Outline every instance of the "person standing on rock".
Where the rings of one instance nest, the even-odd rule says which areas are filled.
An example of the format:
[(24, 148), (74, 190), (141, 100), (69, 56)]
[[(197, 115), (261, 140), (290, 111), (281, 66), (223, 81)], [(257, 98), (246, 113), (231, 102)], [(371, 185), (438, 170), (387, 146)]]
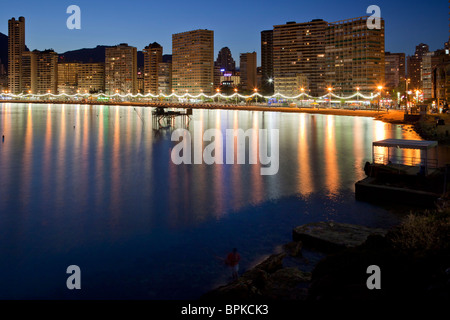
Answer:
[(240, 255), (237, 251), (237, 248), (234, 248), (232, 252), (228, 254), (226, 259), (225, 260), (226, 265), (227, 265), (231, 268), (233, 281), (238, 279), (239, 263), (240, 259), (241, 259)]

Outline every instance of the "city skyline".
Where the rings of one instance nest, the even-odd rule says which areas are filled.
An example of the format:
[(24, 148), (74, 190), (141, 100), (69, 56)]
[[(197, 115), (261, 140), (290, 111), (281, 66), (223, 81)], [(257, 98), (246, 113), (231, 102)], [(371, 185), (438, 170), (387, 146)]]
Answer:
[[(99, 45), (116, 45), (120, 43), (127, 43), (141, 51), (151, 42), (157, 42), (163, 46), (165, 55), (172, 53), (171, 34), (198, 29), (209, 29), (215, 32), (214, 54), (228, 45), (234, 58), (245, 52), (257, 52), (258, 65), (261, 65), (260, 32), (288, 21), (307, 22), (317, 18), (330, 22), (366, 15), (366, 8), (373, 3), (364, 1), (355, 5), (353, 1), (341, 1), (337, 3), (330, 1), (303, 4), (291, 3), (283, 0), (273, 4), (267, 1), (260, 2), (248, 1), (230, 12), (214, 9), (215, 5), (208, 3), (207, 7), (202, 9), (203, 1), (194, 1), (187, 4), (176, 1), (169, 4), (147, 4), (137, 1), (137, 5), (124, 8), (114, 5), (114, 2), (92, 4), (86, 1), (78, 1), (81, 11), (82, 30), (70, 30), (66, 28), (66, 21), (69, 16), (65, 11), (71, 3), (50, 1), (42, 4), (23, 1), (19, 4), (8, 4), (8, 10), (0, 11), (0, 19), (5, 22), (13, 16), (25, 16), (27, 20), (27, 29), (26, 44), (31, 50), (35, 49), (42, 50), (51, 48), (59, 53), (84, 48), (90, 48)], [(442, 48), (448, 39), (448, 2), (433, 3), (424, 8), (416, 1), (393, 3), (386, 1), (378, 1), (377, 5), (381, 7), (381, 14), (386, 22), (386, 51), (395, 52), (403, 52), (407, 55), (413, 55), (416, 45), (423, 42), (429, 45), (431, 51)], [(154, 10), (162, 12), (161, 17), (152, 15), (152, 20), (145, 14)], [(7, 34), (7, 23), (1, 23), (0, 32)], [(228, 1), (230, 8), (235, 8), (239, 2)], [(166, 14), (174, 6), (180, 10)], [(199, 10), (183, 10), (188, 5)], [(323, 9), (324, 4), (328, 8), (325, 13)], [(189, 16), (184, 16), (185, 12), (191, 12)], [(141, 10), (136, 10), (136, 6), (141, 6)]]

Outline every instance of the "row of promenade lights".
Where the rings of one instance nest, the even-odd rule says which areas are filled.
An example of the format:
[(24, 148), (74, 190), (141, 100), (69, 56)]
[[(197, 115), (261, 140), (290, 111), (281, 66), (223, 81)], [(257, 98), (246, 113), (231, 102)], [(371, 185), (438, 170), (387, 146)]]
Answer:
[[(381, 85), (376, 88), (379, 90), (379, 102), (378, 107), (381, 107), (380, 106), (382, 95), (383, 85), (382, 87)], [(332, 86), (327, 88), (327, 89), (329, 93), (329, 106), (331, 106), (331, 94), (333, 90)], [(417, 103), (419, 99), (420, 90), (415, 90)], [(358, 93), (357, 96), (357, 100), (359, 100), (359, 93), (360, 89), (358, 86), (356, 89)], [(5, 90), (1, 92), (6, 94), (11, 93), (11, 91)], [(304, 95), (305, 90), (302, 86), (300, 90)], [(237, 95), (239, 89), (235, 88), (234, 87), (234, 91)], [(252, 90), (256, 93), (258, 92), (258, 91), (257, 87)], [(220, 88), (217, 88), (215, 92), (220, 93)], [(412, 93), (411, 91), (407, 91), (407, 96)], [(236, 105), (238, 102), (238, 97), (236, 94)], [(256, 94), (256, 101), (258, 104), (258, 97)], [(48, 90), (48, 94), (51, 94), (51, 90)], [(80, 90), (77, 90), (77, 94), (80, 93)], [(301, 101), (303, 108), (303, 98)], [(118, 94), (119, 90), (114, 91)], [(87, 89), (84, 93), (88, 93)], [(31, 94), (31, 90), (27, 93)], [(186, 93), (188, 93), (188, 90), (186, 90)], [(219, 96), (218, 98), (218, 103), (219, 101)], [(174, 93), (174, 90), (171, 91)]]

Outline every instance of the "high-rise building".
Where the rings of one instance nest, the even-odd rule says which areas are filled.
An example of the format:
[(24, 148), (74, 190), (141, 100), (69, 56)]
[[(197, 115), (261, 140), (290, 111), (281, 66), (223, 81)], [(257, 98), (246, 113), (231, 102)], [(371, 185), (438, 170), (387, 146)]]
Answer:
[(309, 89), (309, 93), (316, 96), (324, 94), (326, 90), (325, 79), (325, 35), (328, 24), (319, 18), (310, 22), (301, 23), (289, 22), (283, 25), (275, 25), (273, 32), (273, 63), (274, 85), (275, 93), (279, 93), (287, 95), (296, 95), (302, 92), (298, 82), (303, 82), (302, 78), (307, 80), (305, 91)]
[(219, 51), (218, 56), (215, 62), (215, 65), (219, 67), (220, 69), (224, 69), (224, 71), (230, 72), (234, 72), (236, 68), (236, 65), (234, 60), (232, 56), (231, 50), (227, 47), (224, 47)]
[(422, 57), (422, 68), (421, 75), (422, 79), (421, 80), (422, 84), (423, 96), (424, 100), (432, 99), (435, 98), (435, 90), (433, 78), (434, 71), (438, 66), (440, 61), (440, 57), (445, 55), (445, 50), (437, 50), (439, 51), (425, 53)]
[(144, 93), (147, 94), (147, 93), (158, 94), (159, 92), (158, 84), (159, 80), (158, 78), (159, 64), (162, 63), (163, 50), (162, 46), (155, 42), (150, 44), (143, 50), (144, 56)]
[(381, 19), (381, 29), (368, 29), (367, 19), (370, 17), (366, 16), (329, 23), (326, 33), (326, 47), (325, 51), (326, 63), (326, 76), (327, 86), (331, 87), (334, 93), (338, 95), (347, 96), (356, 92), (357, 88), (363, 93), (367, 93), (376, 91), (378, 86), (384, 86), (385, 76), (385, 37), (384, 20)]
[(172, 35), (172, 90), (179, 94), (184, 94), (187, 92), (193, 94), (199, 94), (202, 92), (206, 94), (213, 94), (214, 76), (214, 32), (210, 30), (195, 30)]
[(158, 88), (159, 92), (157, 93), (161, 94), (170, 95), (172, 92), (172, 63), (170, 62), (160, 62), (158, 66)]
[(407, 69), (408, 77), (410, 81), (409, 87), (411, 90), (422, 89), (423, 84), (422, 83), (422, 78), (421, 74), (422, 68), (422, 59), (424, 55), (429, 52), (429, 46), (422, 43), (416, 46), (415, 54), (412, 56), (408, 56), (408, 60)]
[(37, 94), (41, 94), (50, 93), (56, 94), (58, 89), (58, 54), (52, 50), (39, 51), (35, 50), (34, 52), (36, 55), (36, 88)]
[(17, 21), (14, 17), (8, 21), (8, 83), (9, 89), (12, 93), (17, 94), (23, 92), (22, 83), (22, 55), (25, 50), (25, 18), (20, 16)]
[(80, 93), (90, 92), (91, 93), (100, 93), (105, 91), (105, 65), (102, 63), (85, 63), (79, 64), (78, 73), (78, 89)]
[(266, 30), (261, 32), (261, 73), (262, 71), (261, 85), (263, 92), (267, 94), (272, 94), (274, 89), (273, 78), (274, 78), (273, 67), (273, 30)]
[(137, 48), (124, 43), (114, 47), (106, 48), (105, 53), (105, 88), (107, 94), (115, 94), (116, 92), (122, 94), (136, 94), (137, 90)]
[(3, 66), (2, 62), (0, 58), (0, 76), (2, 76), (6, 74), (6, 69), (4, 65)]
[(257, 86), (257, 55), (255, 51), (251, 53), (240, 53), (240, 79), (242, 87), (245, 90), (253, 91)]
[(37, 94), (37, 51), (31, 52), (30, 51), (22, 53), (22, 88), (25, 93)]
[(385, 87), (388, 89), (393, 89), (397, 88), (401, 85), (404, 85), (405, 77), (406, 76), (405, 69), (405, 64), (406, 62), (404, 53), (397, 53), (385, 52)]
[(63, 62), (58, 64), (58, 93), (64, 93), (72, 95), (76, 93), (78, 88), (78, 79), (79, 63), (72, 62), (72, 63)]

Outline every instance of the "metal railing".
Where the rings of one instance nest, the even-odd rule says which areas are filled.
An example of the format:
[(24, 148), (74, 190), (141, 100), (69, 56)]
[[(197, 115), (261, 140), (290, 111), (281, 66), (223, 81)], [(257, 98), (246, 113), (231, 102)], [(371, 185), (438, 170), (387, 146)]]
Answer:
[(405, 156), (391, 155), (387, 156), (387, 154), (378, 153), (374, 153), (374, 164), (381, 164), (385, 165), (390, 164), (399, 164), (409, 166), (418, 166), (425, 165), (429, 168), (438, 168), (438, 159), (428, 159), (426, 160), (422, 157), (409, 157)]

